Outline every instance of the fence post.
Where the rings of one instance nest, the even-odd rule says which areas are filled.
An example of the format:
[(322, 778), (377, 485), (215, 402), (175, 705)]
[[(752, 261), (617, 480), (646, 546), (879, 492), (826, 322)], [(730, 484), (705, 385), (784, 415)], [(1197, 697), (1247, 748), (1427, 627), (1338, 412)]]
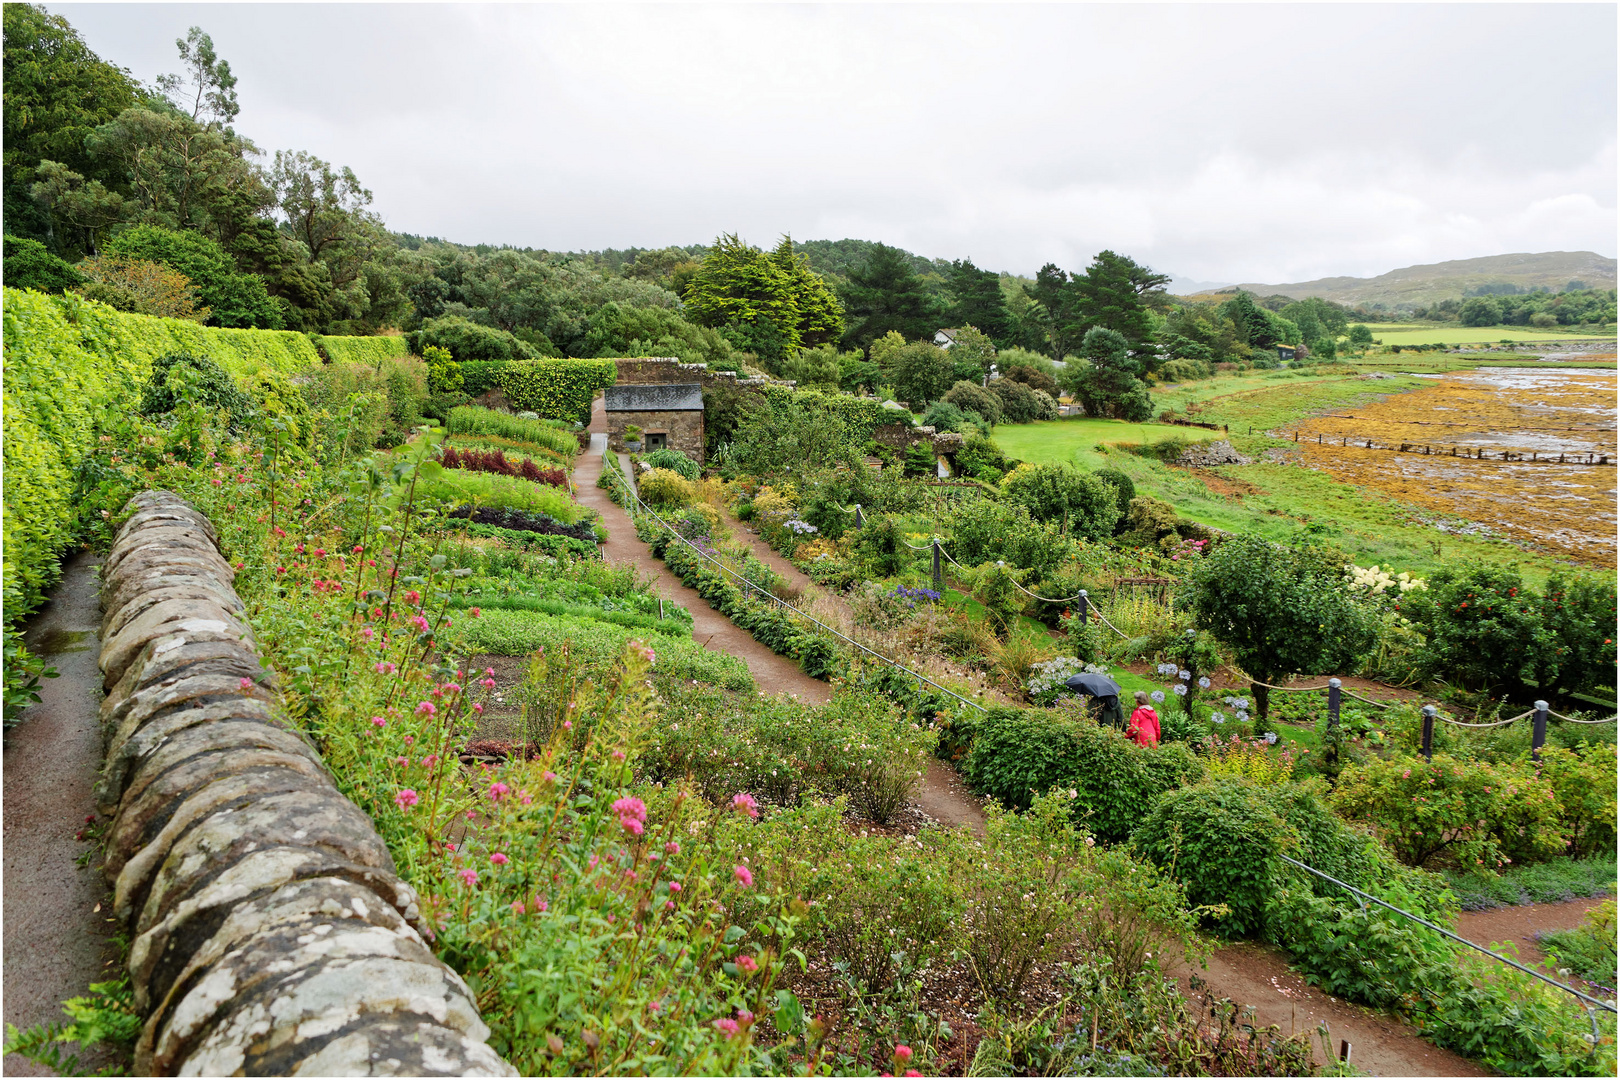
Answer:
[(1327, 740), (1326, 755), (1329, 765), (1336, 765), (1339, 757), (1340, 736), (1341, 680), (1335, 677), (1329, 680), (1327, 701), (1328, 707)]
[(1088, 591), (1082, 588), (1078, 594), (1078, 605), (1077, 603), (1079, 625), (1083, 628), (1088, 625), (1089, 609)]
[(856, 504), (854, 509), (855, 515), (855, 524), (858, 529), (864, 528), (865, 520), (861, 504)]
[(932, 577), (933, 587), (936, 592), (943, 593), (943, 584), (941, 550), (940, 543), (937, 537), (932, 541)]
[(1425, 705), (1422, 710), (1422, 723), (1421, 752), (1426, 760), (1432, 760), (1434, 726), (1437, 709), (1434, 705)]
[(1533, 724), (1532, 757), (1533, 761), (1541, 761), (1541, 748), (1545, 745), (1548, 719), (1550, 706), (1546, 700), (1538, 700), (1534, 702)]

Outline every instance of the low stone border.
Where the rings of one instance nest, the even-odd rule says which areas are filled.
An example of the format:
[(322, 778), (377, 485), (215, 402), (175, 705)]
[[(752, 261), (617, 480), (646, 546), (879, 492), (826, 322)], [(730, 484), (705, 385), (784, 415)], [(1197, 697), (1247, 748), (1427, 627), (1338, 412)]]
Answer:
[(102, 569), (104, 619), (100, 660), (108, 693), (101, 711), (109, 745), (96, 799), (112, 820), (104, 869), (114, 884), (114, 909), (133, 937), (129, 966), (135, 1002), (146, 1019), (135, 1053), (135, 1072), (144, 1075), (516, 1075), (485, 1043), (489, 1034), (467, 985), (424, 944), (414, 890), (397, 877), (392, 859), (369, 818), (340, 793), (313, 746), (279, 716), (273, 678), (261, 669), (249, 626), (210, 521), (170, 492), (137, 494)]

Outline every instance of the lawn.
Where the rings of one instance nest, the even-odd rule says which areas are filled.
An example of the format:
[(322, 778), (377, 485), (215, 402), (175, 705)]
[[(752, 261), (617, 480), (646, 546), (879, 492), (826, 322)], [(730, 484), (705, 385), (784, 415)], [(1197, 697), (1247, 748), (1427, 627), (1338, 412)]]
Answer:
[(1368, 324), (1375, 339), (1386, 345), (1451, 344), (1497, 344), (1505, 341), (1542, 343), (1568, 341), (1615, 341), (1615, 331), (1611, 329), (1606, 333), (1573, 333), (1569, 328), (1539, 329), (1520, 326), (1480, 327), (1465, 327), (1451, 322), (1426, 326), (1399, 323), (1395, 324)]
[(1094, 448), (1099, 444), (1149, 443), (1173, 439), (1200, 441), (1222, 438), (1221, 432), (1198, 428), (1153, 424), (1134, 424), (1116, 420), (1081, 417), (1016, 425), (1000, 425), (994, 429), (993, 438), (1005, 453), (1020, 460), (1038, 463), (1075, 462), (1089, 468), (1102, 467), (1105, 455)]

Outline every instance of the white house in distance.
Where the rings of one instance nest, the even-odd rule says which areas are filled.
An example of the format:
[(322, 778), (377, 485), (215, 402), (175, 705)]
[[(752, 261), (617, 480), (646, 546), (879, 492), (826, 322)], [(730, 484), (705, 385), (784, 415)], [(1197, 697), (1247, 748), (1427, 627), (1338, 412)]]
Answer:
[(956, 339), (957, 329), (953, 328), (949, 329), (941, 329), (937, 331), (934, 340), (934, 344), (941, 349), (948, 350), (956, 344)]

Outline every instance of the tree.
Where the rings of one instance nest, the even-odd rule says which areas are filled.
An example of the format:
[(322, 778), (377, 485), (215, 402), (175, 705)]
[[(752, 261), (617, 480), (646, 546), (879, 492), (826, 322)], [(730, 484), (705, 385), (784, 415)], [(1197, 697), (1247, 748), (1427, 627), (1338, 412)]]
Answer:
[(906, 339), (929, 338), (938, 328), (939, 317), (935, 306), (905, 252), (881, 243), (873, 247), (865, 262), (850, 274), (842, 291), (847, 320), (844, 342), (846, 346), (866, 349), (877, 339), (892, 331)]
[(1064, 532), (1096, 541), (1111, 537), (1121, 515), (1116, 490), (1091, 473), (1083, 473), (1063, 463), (1045, 464), (1024, 463), (1001, 481), (1002, 490), (1009, 500), (1028, 509), (1034, 520), (1060, 522)]
[(843, 308), (835, 292), (821, 276), (814, 272), (805, 256), (795, 253), (790, 235), (784, 235), (771, 256), (772, 261), (787, 280), (797, 316), (797, 339), (803, 348), (815, 348), (837, 342), (841, 338), (844, 328)]
[(142, 225), (124, 231), (104, 245), (107, 253), (164, 264), (183, 274), (196, 289), (199, 303), (212, 311), (209, 323), (222, 326), (278, 329), (282, 327), (280, 310), (271, 299), (262, 280), (258, 276), (237, 272), (232, 260), (217, 243), (200, 233), (167, 229), (154, 225)]
[(41, 160), (34, 171), (35, 180), (30, 189), (34, 201), (45, 213), (50, 237), (64, 239), (64, 230), (72, 230), (75, 242), (72, 247), (94, 254), (99, 250), (98, 238), (103, 230), (126, 219), (130, 208), (127, 200), (117, 192), (108, 190), (99, 180), (89, 180), (55, 161)]
[(497, 328), (478, 324), (462, 316), (446, 315), (423, 323), (422, 327), (412, 338), (411, 344), (416, 351), (435, 346), (447, 350), (455, 361), (531, 359), (539, 355), (536, 350), (510, 333)]
[(8, 235), (4, 236), (3, 261), (4, 284), (7, 288), (32, 289), (43, 292), (58, 293), (82, 283), (84, 279), (73, 266), (49, 252), (40, 241)]
[(683, 297), (689, 317), (701, 325), (729, 328), (728, 339), (773, 364), (803, 347), (835, 340), (842, 331), (841, 313), (833, 293), (802, 257), (795, 254), (789, 236), (769, 255), (739, 240), (733, 233), (719, 237), (686, 287)]
[(1364, 347), (1373, 344), (1373, 336), (1371, 328), (1364, 324), (1358, 323), (1350, 326), (1348, 336), (1349, 343), (1355, 346)]
[(988, 390), (998, 403), (1002, 422), (1019, 424), (1031, 422), (1042, 417), (1043, 405), (1036, 396), (1036, 391), (1026, 383), (1004, 378), (991, 383)]
[(1070, 287), (1069, 275), (1054, 264), (1048, 263), (1037, 272), (1034, 286), (1027, 290), (1030, 296), (1040, 307), (1051, 354), (1054, 359), (1061, 359), (1070, 353), (1074, 344), (1085, 330), (1082, 326), (1077, 334), (1073, 329), (1075, 292)]
[(971, 258), (952, 262), (948, 282), (953, 298), (945, 317), (955, 326), (974, 326), (994, 340), (1004, 340), (1009, 333), (1011, 322), (1001, 287), (1000, 275), (994, 272), (977, 268)]
[(959, 381), (952, 386), (941, 399), (965, 411), (976, 413), (986, 422), (993, 425), (1001, 421), (1001, 406), (996, 397), (976, 383), (968, 381)]
[(1081, 361), (1070, 365), (1065, 374), (1070, 390), (1080, 400), (1088, 415), (1100, 417), (1116, 417), (1136, 422), (1146, 421), (1152, 414), (1152, 402), (1145, 385), (1139, 377), (1144, 367), (1143, 361), (1129, 352), (1129, 343), (1123, 334), (1113, 329), (1097, 326), (1086, 333), (1081, 346)]
[(262, 184), (247, 158), (258, 153), (252, 144), (225, 129), (201, 124), (164, 101), (149, 107), (131, 107), (89, 134), (86, 141), (91, 152), (126, 183), (143, 221), (180, 229), (204, 228), (210, 223), (212, 206), (225, 194)]
[(1502, 304), (1494, 297), (1471, 297), (1462, 303), (1458, 311), (1458, 318), (1462, 325), (1472, 327), (1482, 327), (1502, 324), (1503, 316)]
[(1265, 685), (1285, 676), (1348, 673), (1375, 643), (1376, 613), (1350, 594), (1345, 585), (1343, 561), (1320, 548), (1277, 545), (1251, 534), (1226, 540), (1196, 564), (1186, 580), (1197, 627), (1208, 631), (1232, 650), (1239, 667), (1250, 676), (1260, 719), (1264, 722), (1269, 710), (1269, 691)]
[(157, 87), (183, 111), (190, 105), (189, 117), (194, 122), (212, 128), (227, 128), (241, 111), (235, 92), (236, 80), (227, 62), (217, 56), (210, 36), (194, 25), (185, 39), (177, 39), (176, 44), (184, 70), (183, 74), (161, 74), (157, 80)]
[(885, 374), (901, 399), (915, 409), (922, 409), (927, 403), (941, 398), (955, 381), (953, 365), (947, 352), (927, 342), (911, 342), (889, 354), (884, 365)]
[[(104, 61), (87, 47), (65, 18), (28, 3), (7, 3), (3, 14), (4, 56), (3, 178), (5, 227), (10, 234), (45, 241), (53, 240), (50, 221), (33, 200), (34, 171), (43, 159), (59, 163), (62, 168), (118, 194), (126, 194), (120, 174), (93, 156), (85, 146), (88, 133), (144, 100), (144, 93), (129, 72)], [(77, 255), (80, 241), (70, 237), (64, 253)]]
[(178, 318), (204, 323), (208, 321), (210, 308), (198, 305), (195, 287), (183, 273), (161, 263), (120, 255), (105, 255), (84, 261), (76, 268), (85, 278), (85, 284), (73, 290), (88, 298), (107, 304), (118, 310), (162, 317)]
[(1033, 366), (1020, 364), (1011, 367), (1003, 374), (1006, 379), (1023, 383), (1035, 390), (1041, 390), (1056, 398), (1059, 390), (1056, 380), (1050, 375)]
[(963, 325), (955, 330), (954, 344), (948, 349), (956, 380), (981, 380), (987, 375), (997, 356), (997, 351), (990, 338), (973, 325)]
[(1153, 321), (1148, 309), (1164, 306), (1168, 299), (1164, 287), (1171, 280), (1167, 275), (1159, 274), (1127, 257), (1105, 250), (1098, 254), (1083, 275), (1072, 278), (1071, 287), (1075, 295), (1072, 314), (1080, 334), (1099, 326), (1115, 331), (1124, 336), (1131, 351), (1141, 354), (1147, 351), (1153, 335)]
[(838, 388), (840, 383), (842, 357), (833, 346), (825, 345), (815, 349), (805, 349), (781, 362), (777, 371), (779, 377), (795, 381), (802, 387)]

